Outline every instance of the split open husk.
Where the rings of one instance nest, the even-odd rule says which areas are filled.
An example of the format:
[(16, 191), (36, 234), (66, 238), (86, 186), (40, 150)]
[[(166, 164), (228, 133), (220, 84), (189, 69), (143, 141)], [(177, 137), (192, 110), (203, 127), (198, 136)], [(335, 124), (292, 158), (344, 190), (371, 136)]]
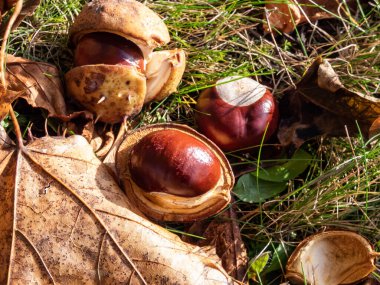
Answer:
[(329, 285), (333, 285), (354, 284), (365, 278), (376, 269), (375, 264), (375, 259), (379, 254), (373, 251), (371, 244), (364, 238), (358, 234), (348, 231), (327, 231), (310, 236), (300, 243), (289, 259), (286, 268), (286, 277), (292, 284)]
[[(144, 70), (140, 70), (135, 66), (99, 64), (78, 66), (66, 73), (65, 78), (68, 95), (72, 97), (95, 115), (98, 120), (109, 123), (120, 122), (123, 118), (133, 116), (141, 111), (143, 104), (164, 99), (176, 90), (184, 72), (186, 63), (186, 59), (184, 51), (180, 49), (165, 51), (153, 52), (153, 49), (163, 45), (170, 41), (169, 33), (165, 24), (157, 14), (143, 4), (133, 0), (95, 0), (85, 5), (70, 29), (70, 43), (73, 48), (77, 46), (83, 36), (93, 33), (104, 32), (121, 36), (137, 45), (144, 57)], [(105, 78), (104, 84), (97, 89), (99, 78)], [(115, 103), (117, 107), (115, 112)]]
[(74, 24), (70, 27), (70, 43), (75, 46), (84, 35), (95, 32), (107, 32), (119, 35), (133, 42), (139, 46), (145, 57), (149, 56), (153, 49), (168, 43), (170, 40), (169, 32), (165, 24), (157, 14), (146, 6), (139, 2), (134, 0), (94, 0), (85, 5), (75, 20)]
[[(170, 123), (147, 126), (136, 130), (126, 136), (118, 151), (116, 158), (116, 168), (120, 178), (122, 186), (131, 202), (136, 205), (145, 214), (149, 217), (155, 220), (188, 222), (206, 218), (219, 212), (229, 204), (231, 198), (230, 193), (234, 183), (234, 177), (228, 161), (221, 150), (213, 143), (205, 137), (189, 127), (184, 125)], [(205, 144), (215, 155), (219, 161), (221, 169), (221, 174), (219, 179), (215, 186), (204, 194), (193, 197), (183, 197), (162, 192), (147, 192), (140, 188), (132, 179), (129, 167), (129, 161), (131, 152), (133, 148), (141, 139), (149, 134), (162, 130), (174, 130), (185, 133), (195, 138)]]

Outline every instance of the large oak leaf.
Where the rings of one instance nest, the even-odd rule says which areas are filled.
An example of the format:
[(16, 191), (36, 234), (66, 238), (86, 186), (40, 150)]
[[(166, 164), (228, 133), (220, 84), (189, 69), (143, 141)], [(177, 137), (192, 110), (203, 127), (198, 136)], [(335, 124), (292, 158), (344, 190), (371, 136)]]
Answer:
[(0, 284), (227, 284), (231, 281), (224, 270), (204, 254), (200, 248), (184, 243), (176, 236), (142, 218), (129, 209), (133, 209), (123, 193), (106, 168), (95, 156), (90, 146), (82, 136), (73, 136), (68, 138), (57, 138), (47, 137), (36, 140), (26, 147), (17, 147), (2, 138), (0, 145), (0, 184), (2, 188), (0, 194)]

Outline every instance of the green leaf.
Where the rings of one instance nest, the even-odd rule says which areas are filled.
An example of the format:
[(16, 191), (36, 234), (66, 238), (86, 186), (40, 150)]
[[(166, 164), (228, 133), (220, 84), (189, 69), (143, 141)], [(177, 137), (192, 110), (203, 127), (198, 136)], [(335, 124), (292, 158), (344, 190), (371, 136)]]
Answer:
[(270, 256), (270, 252), (265, 252), (254, 258), (249, 267), (248, 272), (248, 278), (250, 279), (257, 280), (256, 276), (257, 277), (263, 271), (265, 267), (268, 263)]
[(250, 173), (244, 175), (240, 177), (234, 188), (233, 192), (242, 200), (246, 202), (252, 203), (256, 203), (263, 202), (267, 199), (271, 198), (275, 196), (283, 191), (287, 188), (287, 182), (272, 182), (259, 179), (252, 174), (254, 173)]
[[(272, 182), (282, 182), (290, 180), (295, 178), (305, 171), (309, 165), (312, 159), (311, 155), (299, 148), (295, 153), (287, 162), (281, 165), (277, 165), (267, 169), (262, 169), (258, 172), (258, 176), (260, 179)], [(253, 175), (257, 176), (257, 172), (252, 172)]]
[(285, 248), (283, 244), (279, 244), (276, 248), (274, 248), (273, 256), (272, 260), (270, 264), (265, 270), (265, 274), (270, 273), (270, 272), (282, 269), (284, 269), (288, 258), (287, 251), (291, 250), (287, 248)]

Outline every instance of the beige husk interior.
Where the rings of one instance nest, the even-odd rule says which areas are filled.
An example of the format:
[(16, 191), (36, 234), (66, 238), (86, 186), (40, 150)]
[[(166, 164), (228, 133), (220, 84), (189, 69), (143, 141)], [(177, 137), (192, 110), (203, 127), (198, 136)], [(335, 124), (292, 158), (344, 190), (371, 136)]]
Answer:
[[(222, 151), (206, 138), (188, 126), (177, 124), (172, 124), (157, 124), (138, 129), (128, 135), (120, 147), (116, 159), (116, 166), (121, 182), (123, 188), (131, 202), (136, 204), (141, 211), (148, 216), (156, 220), (189, 222), (208, 217), (217, 213), (227, 206), (231, 199), (230, 194), (231, 189), (234, 183), (234, 177), (230, 166)], [(221, 168), (221, 177), (217, 184), (213, 189), (202, 195), (195, 197), (181, 197), (165, 193), (157, 192), (152, 192), (148, 193), (144, 191), (133, 182), (128, 166), (129, 154), (134, 145), (145, 136), (153, 132), (167, 129), (174, 129), (192, 136), (201, 141), (210, 148), (217, 157), (220, 162)]]
[(347, 231), (328, 231), (310, 236), (300, 243), (289, 259), (286, 268), (286, 278), (294, 284), (304, 284), (307, 280), (307, 284), (316, 285), (328, 285), (353, 284), (363, 279), (375, 270), (374, 262), (375, 258), (378, 254), (373, 251), (372, 247), (366, 239), (355, 233)]
[(186, 63), (186, 59), (185, 52), (179, 48), (174, 50), (167, 50), (163, 51), (153, 52), (150, 60), (147, 64), (146, 68), (147, 86), (147, 95), (146, 93), (145, 103), (152, 101), (158, 101), (163, 99), (170, 95), (171, 93), (175, 92), (185, 70)]

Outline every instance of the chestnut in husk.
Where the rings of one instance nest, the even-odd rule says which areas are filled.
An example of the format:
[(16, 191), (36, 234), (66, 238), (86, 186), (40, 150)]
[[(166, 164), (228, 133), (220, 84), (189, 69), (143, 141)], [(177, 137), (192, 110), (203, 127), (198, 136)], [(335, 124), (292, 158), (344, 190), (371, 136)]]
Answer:
[(198, 100), (196, 108), (198, 111), (196, 114), (196, 120), (200, 131), (219, 146), (223, 151), (232, 151), (261, 144), (265, 133), (264, 143), (276, 130), (278, 121), (278, 106), (271, 92), (264, 86), (252, 79), (246, 78), (229, 77), (216, 82), (216, 86), (203, 91)]
[(65, 75), (68, 94), (90, 111), (96, 114), (98, 120), (110, 123), (120, 122), (123, 118), (135, 115), (141, 111), (143, 104), (163, 99), (175, 91), (182, 77), (185, 67), (185, 52), (179, 49), (154, 52), (154, 49), (169, 42), (170, 37), (166, 26), (159, 16), (143, 4), (133, 0), (94, 0), (85, 5), (70, 29), (70, 45), (74, 47), (75, 67)]
[(138, 129), (127, 136), (125, 140), (120, 146), (116, 159), (116, 167), (125, 191), (130, 200), (137, 205), (142, 212), (153, 219), (168, 221), (192, 221), (208, 217), (221, 211), (230, 201), (230, 191), (234, 182), (234, 177), (230, 166), (222, 151), (212, 142), (189, 127), (176, 124), (157, 124)]

